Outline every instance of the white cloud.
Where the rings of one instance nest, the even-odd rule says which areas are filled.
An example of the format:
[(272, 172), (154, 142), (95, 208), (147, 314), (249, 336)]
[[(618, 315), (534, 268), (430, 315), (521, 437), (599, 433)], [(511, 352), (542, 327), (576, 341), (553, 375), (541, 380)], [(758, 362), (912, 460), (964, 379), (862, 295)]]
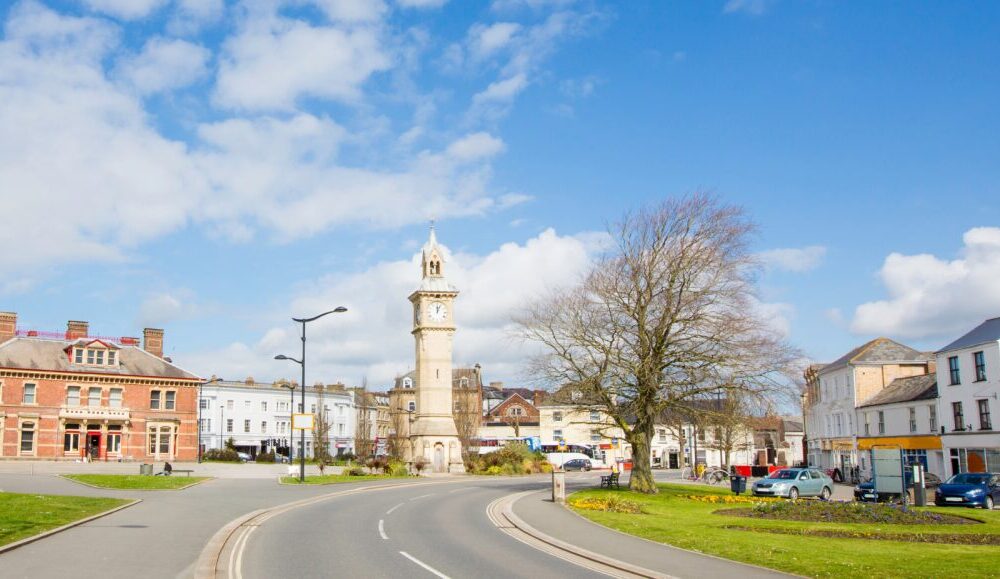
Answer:
[(175, 9), (168, 23), (168, 30), (173, 34), (187, 34), (196, 32), (204, 27), (219, 22), (225, 11), (225, 0), (176, 0)]
[(485, 132), (478, 132), (466, 136), (450, 144), (447, 149), (447, 153), (451, 156), (459, 160), (464, 161), (474, 160), (486, 157), (491, 157), (503, 151), (504, 147), (503, 141)]
[(347, 22), (373, 22), (379, 20), (386, 11), (386, 5), (380, 0), (311, 0), (332, 20)]
[(374, 73), (388, 69), (393, 62), (381, 42), (378, 28), (373, 26), (313, 26), (305, 22), (279, 17), (273, 14), (255, 14), (247, 18), (241, 31), (226, 41), (220, 63), (214, 100), (224, 107), (252, 110), (291, 110), (300, 97), (309, 96), (354, 103), (360, 97), (362, 86)]
[(822, 262), (827, 250), (825, 246), (810, 246), (802, 248), (784, 248), (768, 250), (759, 253), (758, 257), (767, 268), (796, 272), (805, 272), (818, 268)]
[(857, 307), (851, 326), (852, 331), (859, 334), (876, 334), (897, 336), (903, 338), (952, 338), (978, 324), (984, 319), (1000, 315), (1000, 227), (980, 227), (968, 230), (963, 237), (964, 245), (958, 258), (949, 260), (927, 254), (907, 255), (892, 253), (886, 259), (878, 275), (888, 294), (887, 299), (865, 303)]
[[(510, 318), (528, 300), (549, 289), (576, 282), (586, 270), (607, 236), (598, 233), (564, 237), (549, 229), (522, 244), (508, 242), (487, 255), (448, 254), (444, 274), (461, 291), (455, 306), (458, 328), (454, 344), (455, 364), (481, 363), (491, 379), (512, 380), (521, 373), (528, 346), (509, 340)], [(325, 310), (340, 305), (348, 306), (349, 312), (328, 317), (309, 326), (309, 382), (342, 379), (356, 385), (366, 375), (372, 385), (382, 386), (413, 366), (412, 309), (406, 298), (419, 284), (419, 254), (409, 259), (380, 263), (353, 275), (329, 274), (301, 288), (288, 310), (275, 315), (275, 319)], [(261, 338), (252, 343), (236, 343), (214, 351), (174, 356), (182, 364), (206, 375), (214, 373), (225, 377), (264, 376), (272, 377), (293, 376), (293, 368), (271, 360), (276, 353), (296, 353), (299, 339), (286, 323), (261, 330)], [(439, 240), (447, 242), (447, 232), (439, 230)]]
[(723, 8), (723, 13), (729, 14), (734, 13), (743, 13), (758, 16), (763, 14), (769, 7), (771, 3), (770, 0), (728, 0)]
[(509, 102), (527, 86), (528, 82), (525, 74), (518, 74), (512, 77), (490, 83), (488, 87), (475, 95), (473, 99), (474, 103), (479, 104), (494, 102)]
[(143, 18), (147, 16), (165, 4), (168, 0), (82, 0), (82, 3), (91, 10), (112, 16), (124, 20), (133, 20)]
[(481, 24), (472, 25), (468, 33), (468, 43), (470, 51), (475, 58), (480, 59), (486, 58), (509, 46), (517, 33), (522, 29), (520, 24), (509, 22), (498, 22), (488, 26)]
[(149, 94), (184, 87), (204, 77), (207, 73), (207, 62), (210, 57), (209, 51), (201, 46), (179, 39), (151, 38), (145, 45), (141, 53), (133, 57), (120, 60), (117, 67), (117, 73), (131, 84), (141, 94)]
[(193, 302), (193, 295), (190, 291), (181, 289), (176, 291), (156, 293), (146, 297), (140, 305), (136, 322), (139, 327), (157, 327), (161, 328), (175, 321), (191, 317), (197, 314), (198, 308)]

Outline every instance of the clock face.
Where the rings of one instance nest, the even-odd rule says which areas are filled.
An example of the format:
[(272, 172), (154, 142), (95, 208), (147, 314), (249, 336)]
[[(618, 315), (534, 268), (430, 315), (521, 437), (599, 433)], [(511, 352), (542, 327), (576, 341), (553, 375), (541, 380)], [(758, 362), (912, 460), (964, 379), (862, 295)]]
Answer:
[(447, 317), (447, 308), (442, 302), (433, 302), (428, 307), (428, 318), (434, 322), (443, 322)]

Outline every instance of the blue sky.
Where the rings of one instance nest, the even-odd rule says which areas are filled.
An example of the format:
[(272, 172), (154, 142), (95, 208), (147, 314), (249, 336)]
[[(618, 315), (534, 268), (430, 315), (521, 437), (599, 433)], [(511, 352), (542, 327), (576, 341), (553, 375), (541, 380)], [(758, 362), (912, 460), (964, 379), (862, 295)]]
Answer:
[(0, 197), (0, 238), (6, 274), (0, 282), (0, 309), (18, 312), (21, 328), (62, 329), (67, 319), (87, 319), (97, 334), (137, 335), (146, 324), (166, 328), (166, 350), (180, 364), (202, 374), (270, 379), (294, 374), (270, 357), (298, 347), (289, 318), (344, 303), (352, 312), (311, 329), (309, 380), (384, 383), (413, 364), (407, 295), (419, 280), (413, 259), (432, 217), (452, 255), (448, 270), (461, 290), (456, 362), (484, 364), (487, 379), (519, 382), (527, 349), (509, 338), (508, 315), (533, 295), (578, 276), (600, 248), (600, 230), (625, 210), (669, 196), (704, 188), (745, 207), (761, 228), (754, 245), (768, 265), (761, 279), (762, 307), (812, 359), (829, 360), (871, 337), (885, 334), (920, 348), (938, 348), (985, 318), (1000, 315), (1000, 210), (998, 206), (1000, 9), (993, 3), (889, 3), (759, 0), (704, 2), (595, 2), (583, 0), (439, 0), (359, 1), (83, 0), (0, 3)]

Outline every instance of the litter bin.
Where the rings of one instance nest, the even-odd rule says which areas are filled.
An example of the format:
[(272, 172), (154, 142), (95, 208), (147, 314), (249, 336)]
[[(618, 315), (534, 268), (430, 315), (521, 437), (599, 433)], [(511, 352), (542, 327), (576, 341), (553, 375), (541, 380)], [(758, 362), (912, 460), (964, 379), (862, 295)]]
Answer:
[(153, 476), (153, 464), (148, 464), (142, 463), (144, 464), (140, 464), (140, 475), (144, 475)]
[(747, 479), (745, 476), (737, 475), (730, 476), (731, 488), (732, 492), (738, 495), (746, 492), (746, 487)]

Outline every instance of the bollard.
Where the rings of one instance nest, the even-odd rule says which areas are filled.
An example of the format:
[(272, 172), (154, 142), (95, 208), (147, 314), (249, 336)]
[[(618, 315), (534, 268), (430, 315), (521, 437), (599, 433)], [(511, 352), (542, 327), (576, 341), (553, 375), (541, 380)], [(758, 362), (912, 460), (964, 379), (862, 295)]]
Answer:
[(919, 507), (926, 506), (927, 502), (925, 481), (925, 477), (923, 475), (923, 469), (921, 465), (913, 465), (913, 480), (914, 486), (913, 490), (914, 496), (914, 505)]
[(565, 503), (565, 471), (552, 470), (552, 501), (556, 503)]

